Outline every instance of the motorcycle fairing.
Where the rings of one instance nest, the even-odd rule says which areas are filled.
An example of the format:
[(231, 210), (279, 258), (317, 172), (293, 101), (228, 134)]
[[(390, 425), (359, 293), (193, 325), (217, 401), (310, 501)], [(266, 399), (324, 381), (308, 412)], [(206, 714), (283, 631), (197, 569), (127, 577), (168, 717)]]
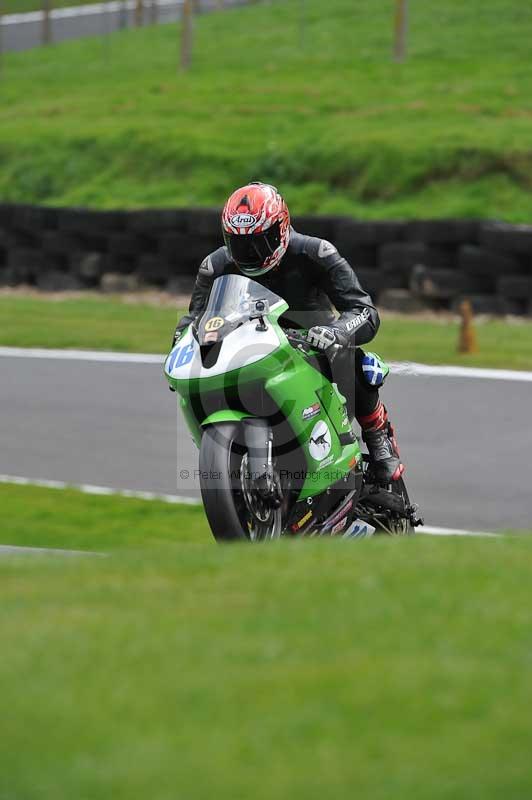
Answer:
[[(227, 394), (238, 393), (244, 387), (256, 386), (258, 395), (266, 393), (276, 410), (288, 423), (292, 438), (296, 440), (304, 460), (305, 478), (299, 496), (300, 500), (318, 495), (360, 466), (361, 454), (358, 442), (354, 441), (342, 396), (334, 385), (317, 369), (310, 364), (304, 354), (293, 348), (278, 323), (278, 318), (289, 306), (275, 295), (267, 298), (269, 305), (265, 328), (259, 326), (257, 318), (250, 320), (246, 315), (245, 303), (252, 297), (259, 298), (265, 294), (264, 287), (240, 276), (221, 276), (213, 284), (217, 290), (231, 279), (239, 289), (240, 305), (234, 312), (226, 304), (230, 296), (227, 292), (218, 291), (218, 301), (208, 305), (200, 321), (203, 328), (203, 342), (208, 334), (217, 332), (216, 345), (219, 350), (215, 361), (206, 367), (202, 358), (202, 347), (192, 324), (165, 360), (165, 373), (170, 385), (180, 394), (180, 405), (194, 440), (199, 447), (203, 426), (209, 423), (210, 415), (225, 412), (231, 420), (246, 410), (228, 405)], [(206, 413), (205, 408), (213, 398), (215, 410)], [(312, 404), (315, 408), (310, 417), (306, 413)]]

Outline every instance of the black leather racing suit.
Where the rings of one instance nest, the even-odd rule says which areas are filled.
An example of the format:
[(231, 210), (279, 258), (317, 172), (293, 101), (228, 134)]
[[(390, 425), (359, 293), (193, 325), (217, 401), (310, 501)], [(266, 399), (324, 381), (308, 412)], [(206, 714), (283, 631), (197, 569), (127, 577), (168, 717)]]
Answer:
[[(348, 341), (348, 347), (334, 359), (333, 374), (341, 392), (346, 395), (350, 413), (358, 417), (370, 414), (378, 404), (378, 390), (368, 387), (361, 374), (361, 360), (364, 354), (358, 347), (372, 340), (380, 325), (379, 315), (370, 297), (362, 288), (351, 266), (339, 253), (334, 246), (325, 240), (300, 234), (292, 229), (288, 249), (280, 264), (264, 275), (253, 279), (283, 298), (291, 306), (280, 319), (282, 327), (307, 329), (316, 325), (330, 325), (344, 333)], [(205, 258), (199, 269), (192, 295), (188, 314), (182, 317), (176, 328), (176, 335), (202, 314), (214, 279), (225, 274), (241, 274), (225, 247), (221, 247)], [(338, 318), (334, 312), (333, 305), (339, 313)]]

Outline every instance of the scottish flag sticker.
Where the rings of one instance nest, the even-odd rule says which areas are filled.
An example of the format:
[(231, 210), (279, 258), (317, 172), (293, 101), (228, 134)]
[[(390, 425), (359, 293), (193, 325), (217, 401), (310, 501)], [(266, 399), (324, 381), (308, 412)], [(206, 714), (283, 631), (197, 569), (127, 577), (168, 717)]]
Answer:
[(362, 369), (364, 377), (368, 384), (376, 388), (378, 388), (382, 386), (386, 377), (389, 372), (389, 368), (375, 353), (366, 353), (363, 358), (362, 363)]

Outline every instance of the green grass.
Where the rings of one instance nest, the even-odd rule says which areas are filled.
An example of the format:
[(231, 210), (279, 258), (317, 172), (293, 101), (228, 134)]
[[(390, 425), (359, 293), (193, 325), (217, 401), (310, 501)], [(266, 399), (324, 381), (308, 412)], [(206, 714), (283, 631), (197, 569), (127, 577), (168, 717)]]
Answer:
[(459, 322), (440, 321), (434, 322), (421, 319), (383, 319), (379, 333), (374, 341), (367, 345), (367, 349), (376, 350), (385, 360), (412, 361), (431, 364), (449, 364), (476, 367), (516, 369), (532, 370), (532, 323), (510, 323), (498, 320), (487, 320), (476, 324), (478, 352), (473, 354), (461, 354), (457, 352), (459, 337)]
[[(43, 0), (4, 0), (2, 7), (2, 13), (5, 15), (23, 13), (43, 10)], [(51, 9), (81, 5), (89, 2), (89, 0), (52, 0), (50, 5)]]
[(26, 347), (73, 348), (111, 350), (131, 352), (163, 353), (169, 351), (177, 320), (185, 311), (169, 307), (160, 307), (142, 304), (133, 304), (114, 299), (102, 299), (94, 297), (79, 299), (51, 301), (38, 298), (0, 297), (0, 345)]
[(109, 558), (0, 557), (1, 642), (0, 692), (0, 799), (5, 800), (69, 800), (76, 798), (131, 800), (270, 798), (409, 800), (415, 796), (435, 800), (520, 800), (532, 793), (530, 705), (532, 698), (529, 590), (532, 568), (532, 538), (476, 540), (418, 538), (351, 543), (331, 541), (285, 542), (265, 547), (215, 547), (201, 523), (201, 513), (153, 503), (16, 487), (0, 487), (3, 514), (2, 543), (106, 548)]
[(179, 33), (175, 25), (118, 33), (107, 41), (89, 39), (5, 57), (0, 92), (0, 196), (5, 200), (107, 207), (220, 204), (233, 186), (254, 177), (278, 182), (294, 211), (344, 213), (370, 218), (460, 215), (528, 221), (532, 214), (532, 64), (530, 57), (532, 6), (519, 0), (451, 0), (412, 4), (408, 61), (401, 66), (391, 63), (392, 4), (361, 0), (308, 0), (304, 47), (300, 47), (299, 0), (258, 4), (197, 19), (193, 71), (184, 75), (177, 70)]
[[(33, 298), (5, 296), (0, 298), (0, 346), (98, 349), (130, 352), (167, 353), (177, 319), (184, 312), (170, 308), (126, 303), (117, 299), (102, 299), (94, 297), (56, 301)], [(478, 322), (477, 329), (479, 352), (468, 356), (456, 353), (459, 327), (457, 322), (388, 318), (384, 317), (377, 337), (368, 347), (375, 350), (387, 360), (404, 360), (438, 364), (453, 364), (499, 368), (532, 369), (532, 323), (513, 323), (497, 320)]]
[(57, 490), (0, 484), (0, 503), (4, 520), (0, 534), (0, 544), (107, 552), (154, 549), (194, 543), (210, 543), (211, 537), (202, 508), (198, 506), (178, 506), (160, 501), (148, 501), (116, 496), (104, 497), (80, 493), (76, 490)]

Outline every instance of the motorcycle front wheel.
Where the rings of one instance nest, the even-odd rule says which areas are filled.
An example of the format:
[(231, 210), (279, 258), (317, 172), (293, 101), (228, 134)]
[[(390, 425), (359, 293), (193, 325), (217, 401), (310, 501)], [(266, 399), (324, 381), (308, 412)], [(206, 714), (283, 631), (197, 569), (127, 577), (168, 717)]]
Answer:
[(226, 541), (245, 540), (255, 542), (279, 538), (282, 532), (282, 511), (260, 498), (254, 489), (253, 481), (247, 470), (247, 452), (243, 443), (241, 427), (238, 423), (226, 422), (209, 426), (205, 429), (202, 437), (199, 456), (200, 488), (206, 515), (214, 537), (218, 541)]

